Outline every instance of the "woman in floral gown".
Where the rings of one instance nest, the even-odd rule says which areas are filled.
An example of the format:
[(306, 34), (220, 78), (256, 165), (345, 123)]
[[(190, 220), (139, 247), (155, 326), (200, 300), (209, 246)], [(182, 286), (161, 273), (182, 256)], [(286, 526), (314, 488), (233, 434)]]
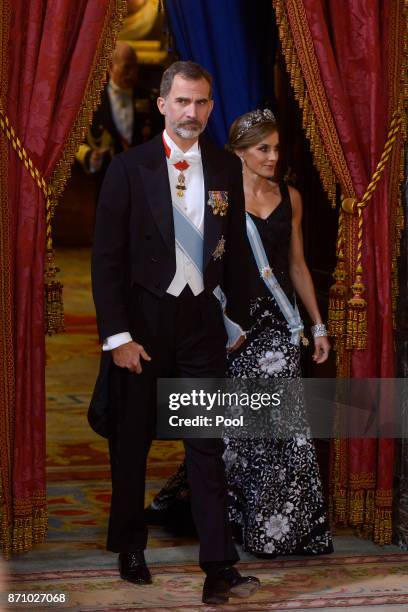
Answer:
[[(332, 552), (332, 542), (325, 511), (320, 476), (313, 441), (304, 434), (285, 439), (267, 438), (258, 439), (226, 438), (225, 461), (228, 486), (230, 517), (237, 539), (247, 551), (258, 555), (297, 554), (317, 554)], [(301, 225), (302, 205), (300, 194), (295, 189), (273, 179), (279, 155), (279, 134), (275, 118), (269, 110), (257, 110), (239, 117), (231, 127), (228, 148), (242, 159), (247, 223), (251, 225), (262, 243), (270, 269), (292, 308), (295, 308), (295, 292), (302, 301), (313, 323), (314, 349), (313, 359), (317, 364), (327, 360), (329, 350), (326, 329), (321, 319), (310, 274), (304, 259)], [(299, 333), (296, 340), (276, 297), (267, 286), (262, 272), (253, 255), (249, 286), (252, 324), (242, 345), (229, 354), (228, 378), (297, 378), (301, 377), (300, 364)], [(176, 506), (180, 507), (179, 499), (188, 499), (188, 488), (184, 465), (156, 497), (149, 510), (168, 511), (177, 500)], [(301, 396), (291, 406), (293, 422), (302, 423), (305, 417)]]

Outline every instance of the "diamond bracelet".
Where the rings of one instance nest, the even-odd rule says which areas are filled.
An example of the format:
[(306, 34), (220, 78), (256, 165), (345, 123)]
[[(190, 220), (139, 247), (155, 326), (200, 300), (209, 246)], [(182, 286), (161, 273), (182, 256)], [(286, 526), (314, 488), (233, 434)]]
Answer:
[(326, 326), (324, 323), (321, 323), (311, 326), (311, 332), (314, 338), (315, 337), (323, 337), (328, 336), (328, 334)]

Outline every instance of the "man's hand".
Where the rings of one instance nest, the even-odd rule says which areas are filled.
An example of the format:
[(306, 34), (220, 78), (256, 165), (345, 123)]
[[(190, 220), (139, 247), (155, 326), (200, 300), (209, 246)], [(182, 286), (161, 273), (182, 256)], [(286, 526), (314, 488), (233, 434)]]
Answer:
[(330, 348), (330, 344), (326, 336), (322, 336), (320, 337), (315, 337), (314, 340), (315, 350), (312, 358), (318, 365), (324, 362), (328, 359)]
[(243, 344), (246, 339), (246, 338), (245, 334), (244, 334), (240, 336), (240, 337), (233, 345), (227, 348), (227, 352), (231, 352), (236, 350)]
[(99, 171), (102, 166), (103, 161), (105, 155), (109, 152), (109, 148), (101, 148), (99, 149), (95, 149), (91, 152), (89, 160), (89, 164), (91, 172), (95, 172)]
[(133, 341), (131, 341), (120, 346), (112, 350), (112, 355), (114, 363), (119, 367), (126, 368), (130, 371), (138, 374), (142, 373), (141, 358), (147, 361), (151, 361), (151, 357), (146, 352), (143, 346)]

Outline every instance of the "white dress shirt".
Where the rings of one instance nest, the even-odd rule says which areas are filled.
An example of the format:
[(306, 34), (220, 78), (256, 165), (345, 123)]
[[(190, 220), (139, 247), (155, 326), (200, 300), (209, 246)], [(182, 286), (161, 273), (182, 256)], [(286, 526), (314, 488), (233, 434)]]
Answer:
[[(165, 130), (163, 134), (164, 139), (171, 152), (170, 156), (167, 160), (170, 188), (173, 205), (178, 207), (191, 221), (203, 236), (204, 230), (204, 180), (201, 156), (197, 141), (187, 152), (194, 154), (194, 161), (189, 161), (189, 166), (183, 173), (185, 177), (185, 189), (183, 197), (178, 197), (176, 187), (180, 171), (175, 168), (173, 161), (184, 157), (183, 153), (170, 137)], [(166, 292), (178, 297), (187, 283), (195, 296), (201, 293), (204, 289), (203, 276), (176, 243), (175, 247), (176, 255), (176, 274)]]
[[(176, 187), (178, 181), (179, 171), (174, 166), (174, 162), (179, 161), (185, 158), (184, 154), (165, 130), (163, 134), (164, 139), (170, 150), (170, 156), (167, 160), (167, 164), (171, 194), (173, 205), (178, 206), (183, 213), (190, 219), (203, 235), (204, 229), (204, 178), (200, 151), (198, 141), (188, 150), (186, 158), (190, 157), (189, 166), (183, 173), (185, 177), (185, 191), (183, 197), (178, 197)], [(188, 283), (194, 295), (200, 294), (204, 289), (203, 277), (189, 258), (184, 253), (177, 244), (175, 244), (176, 264), (176, 272), (166, 292), (177, 297)], [(126, 331), (106, 338), (103, 344), (103, 350), (111, 350), (132, 340), (131, 334)]]

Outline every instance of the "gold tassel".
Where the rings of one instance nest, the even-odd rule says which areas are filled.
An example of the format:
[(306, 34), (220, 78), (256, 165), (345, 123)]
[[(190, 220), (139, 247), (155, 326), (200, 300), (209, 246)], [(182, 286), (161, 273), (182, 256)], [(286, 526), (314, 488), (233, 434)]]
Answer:
[(348, 499), (349, 513), (349, 524), (356, 527), (363, 525), (364, 511), (364, 503), (365, 493), (362, 489), (357, 491), (349, 491)]
[(339, 254), (336, 268), (333, 276), (336, 282), (330, 287), (329, 294), (328, 325), (329, 335), (335, 339), (336, 345), (343, 338), (346, 330), (346, 311), (347, 287), (345, 282), (346, 276), (344, 257), (342, 251)]
[(367, 303), (363, 296), (365, 289), (362, 279), (362, 267), (360, 263), (357, 267), (355, 281), (351, 287), (353, 294), (350, 300), (348, 300), (347, 319), (346, 344), (346, 349), (364, 350), (367, 345)]
[(59, 270), (55, 263), (55, 255), (52, 243), (52, 226), (51, 221), (53, 214), (53, 205), (50, 197), (46, 197), (46, 248), (44, 278), (44, 286), (45, 294), (44, 298), (45, 308), (45, 333), (51, 336), (64, 330), (63, 288), (62, 283), (55, 278)]
[(346, 489), (342, 489), (338, 488), (333, 496), (332, 503), (332, 520), (333, 524), (347, 525), (347, 494)]
[(63, 287), (62, 283), (55, 278), (59, 269), (55, 264), (54, 250), (47, 250), (45, 260), (45, 281), (44, 285), (45, 289), (45, 334), (52, 335), (64, 331), (64, 320), (63, 297), (62, 298)]
[(390, 509), (376, 508), (375, 512), (374, 527), (374, 535), (373, 540), (375, 544), (382, 545), (391, 544), (392, 540), (392, 512)]
[(374, 524), (375, 520), (375, 494), (374, 490), (366, 490), (365, 512), (364, 523), (372, 528)]

